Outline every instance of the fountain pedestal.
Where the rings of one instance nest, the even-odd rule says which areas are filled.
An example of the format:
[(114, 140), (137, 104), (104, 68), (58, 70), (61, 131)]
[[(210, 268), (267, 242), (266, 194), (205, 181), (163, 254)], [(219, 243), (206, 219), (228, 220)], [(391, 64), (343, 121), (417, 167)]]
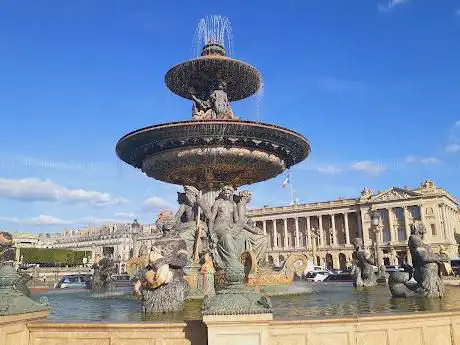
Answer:
[(267, 313), (265, 314), (249, 314), (227, 315), (207, 315), (203, 316), (203, 321), (206, 325), (208, 330), (208, 344), (219, 345), (227, 344), (250, 345), (268, 345), (269, 341), (268, 327), (271, 320), (273, 320), (273, 313)]

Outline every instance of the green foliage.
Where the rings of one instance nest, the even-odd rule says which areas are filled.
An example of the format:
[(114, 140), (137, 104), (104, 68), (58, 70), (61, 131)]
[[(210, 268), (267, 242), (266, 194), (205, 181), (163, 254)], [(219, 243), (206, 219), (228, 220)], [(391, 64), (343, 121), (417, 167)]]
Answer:
[(83, 264), (83, 258), (86, 257), (91, 256), (91, 251), (75, 251), (68, 249), (44, 248), (20, 248), (20, 255), (23, 256), (23, 263), (40, 264), (49, 264), (64, 265), (75, 266)]

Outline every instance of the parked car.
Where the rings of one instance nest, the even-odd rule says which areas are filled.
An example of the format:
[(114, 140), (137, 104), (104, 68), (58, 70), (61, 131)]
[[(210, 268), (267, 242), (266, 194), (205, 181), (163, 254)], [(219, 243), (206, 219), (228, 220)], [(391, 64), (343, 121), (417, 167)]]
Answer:
[(324, 282), (330, 283), (345, 282), (353, 282), (353, 276), (349, 273), (336, 273), (338, 274), (334, 274), (327, 276), (324, 280)]
[(322, 271), (313, 271), (309, 272), (305, 275), (305, 279), (308, 281), (315, 282), (320, 282), (326, 279), (331, 274), (330, 272), (325, 270), (320, 270)]
[(321, 272), (325, 271), (330, 273), (331, 275), (332, 273), (333, 272), (328, 269), (320, 266), (307, 266), (304, 271), (304, 276), (306, 277), (307, 274), (311, 272)]
[(404, 271), (404, 268), (403, 268), (398, 265), (387, 265), (386, 268), (386, 272), (388, 273), (393, 272)]
[(451, 268), (455, 275), (460, 275), (460, 258), (456, 257), (457, 258), (452, 258), (450, 262)]
[(118, 275), (113, 275), (112, 278), (114, 281), (114, 286), (117, 287), (131, 287), (133, 284), (129, 275), (130, 274), (122, 274)]
[(90, 278), (89, 276), (85, 275), (67, 275), (63, 277), (62, 277), (60, 281), (53, 286), (56, 288), (86, 288), (86, 282), (91, 279)]

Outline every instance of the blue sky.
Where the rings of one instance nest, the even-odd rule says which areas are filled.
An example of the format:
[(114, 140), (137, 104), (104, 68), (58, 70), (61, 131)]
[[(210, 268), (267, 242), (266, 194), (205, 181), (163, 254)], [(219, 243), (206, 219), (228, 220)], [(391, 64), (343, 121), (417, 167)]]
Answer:
[[(234, 56), (255, 65), (264, 77), (264, 93), (261, 103), (255, 97), (232, 104), (234, 112), (243, 119), (262, 121), (291, 128), (304, 134), (311, 141), (312, 153), (308, 160), (292, 169), (292, 183), (300, 202), (330, 200), (339, 197), (356, 197), (364, 186), (380, 191), (394, 186), (416, 187), (427, 177), (456, 196), (460, 195), (458, 180), (460, 164), (460, 0), (383, 0), (238, 1), (72, 0), (2, 0), (0, 4), (0, 112), (1, 116), (0, 175), (0, 228), (12, 231), (55, 232), (67, 227), (129, 220), (136, 216), (143, 222), (154, 222), (159, 209), (175, 207), (177, 187), (152, 180), (117, 159), (114, 151), (117, 140), (129, 131), (153, 124), (190, 118), (191, 103), (174, 95), (164, 86), (164, 75), (171, 66), (193, 56), (193, 34), (199, 19), (210, 14), (226, 15), (232, 23)], [(285, 176), (251, 186), (254, 193), (253, 206), (288, 204), (290, 200), (289, 190), (280, 188)]]

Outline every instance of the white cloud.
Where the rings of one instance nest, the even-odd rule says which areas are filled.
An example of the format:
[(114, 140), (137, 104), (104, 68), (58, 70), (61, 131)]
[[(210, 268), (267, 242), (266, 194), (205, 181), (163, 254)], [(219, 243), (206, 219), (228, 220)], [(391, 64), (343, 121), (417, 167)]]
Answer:
[(448, 152), (455, 153), (460, 152), (460, 144), (450, 144), (446, 146), (445, 149)]
[(134, 212), (116, 212), (115, 215), (116, 217), (129, 218), (134, 218), (139, 217), (137, 216), (139, 215)]
[(384, 3), (379, 3), (378, 6), (379, 11), (383, 12), (387, 12), (397, 6), (408, 2), (410, 0), (389, 0)]
[(307, 161), (301, 164), (297, 167), (301, 170), (305, 170), (314, 171), (325, 174), (338, 174), (342, 172), (343, 168), (335, 164), (324, 163), (320, 163), (312, 161)]
[(351, 169), (365, 172), (371, 175), (376, 176), (380, 174), (384, 171), (385, 171), (385, 166), (369, 161), (361, 161), (355, 163), (351, 165)]
[(106, 218), (84, 217), (76, 219), (70, 220), (72, 219), (67, 220), (48, 215), (39, 215), (41, 216), (26, 219), (22, 219), (11, 217), (0, 217), (0, 221), (17, 224), (23, 225), (40, 226), (48, 226), (77, 225), (83, 226), (90, 225), (99, 225), (111, 223), (129, 223), (133, 218), (122, 217)]
[(415, 164), (419, 163), (425, 165), (431, 165), (440, 164), (441, 162), (441, 160), (435, 157), (430, 156), (426, 157), (410, 156), (412, 155), (405, 157), (404, 161), (407, 163), (415, 163)]
[(143, 204), (143, 209), (148, 212), (153, 210), (168, 209), (175, 209), (177, 206), (174, 205), (168, 201), (160, 197), (154, 196), (145, 200)]
[(36, 178), (14, 179), (10, 179), (0, 178), (0, 197), (5, 198), (23, 201), (59, 201), (71, 203), (88, 203), (95, 206), (109, 206), (118, 204), (126, 201), (126, 199), (111, 196), (110, 194), (96, 191), (91, 191), (80, 189), (69, 189), (59, 185), (49, 180), (41, 180)]

